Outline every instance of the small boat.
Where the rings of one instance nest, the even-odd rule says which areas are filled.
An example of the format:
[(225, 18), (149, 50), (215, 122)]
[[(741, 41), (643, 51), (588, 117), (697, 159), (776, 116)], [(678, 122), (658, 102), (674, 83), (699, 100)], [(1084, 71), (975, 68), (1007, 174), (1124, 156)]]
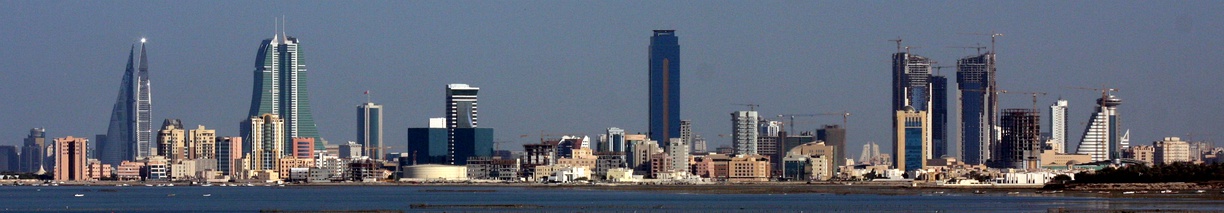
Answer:
[(1200, 194), (1205, 193), (1205, 190), (1198, 190), (1194, 192)]
[(1131, 191), (1126, 191), (1121, 194), (1134, 194), (1137, 192)]
[(203, 197), (211, 197), (211, 194), (203, 194)]
[(176, 194), (168, 194), (167, 197), (172, 197), (176, 196)]
[(978, 190), (976, 190), (972, 193), (977, 194), (985, 194), (985, 192)]
[(1020, 194), (1020, 192), (1009, 192), (1006, 194), (1013, 195)]
[(74, 197), (82, 197), (86, 195), (83, 194), (75, 194)]
[(1177, 193), (1171, 190), (1163, 190), (1159, 192), (1162, 194), (1168, 194)]
[(168, 184), (165, 186), (169, 187), (173, 187), (175, 185), (173, 184)]
[(1101, 194), (1109, 194), (1112, 192), (1108, 191), (1099, 191), (1096, 193)]

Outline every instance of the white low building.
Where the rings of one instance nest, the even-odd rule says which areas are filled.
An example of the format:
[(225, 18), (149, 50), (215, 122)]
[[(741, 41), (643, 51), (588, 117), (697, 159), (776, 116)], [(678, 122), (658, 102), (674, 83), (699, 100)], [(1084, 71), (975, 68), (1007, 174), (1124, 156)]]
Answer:
[(452, 181), (467, 180), (467, 167), (465, 166), (450, 165), (430, 164), (424, 164), (422, 165), (404, 166), (402, 171), (403, 175), (402, 179), (411, 180), (435, 180)]

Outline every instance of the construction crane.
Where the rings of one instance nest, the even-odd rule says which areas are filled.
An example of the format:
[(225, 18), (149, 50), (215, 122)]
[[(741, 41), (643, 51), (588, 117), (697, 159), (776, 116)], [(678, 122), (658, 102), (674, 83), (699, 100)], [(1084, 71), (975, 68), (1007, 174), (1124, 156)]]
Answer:
[(991, 47), (990, 45), (991, 50), (990, 53), (996, 53), (995, 51), (996, 37), (1004, 36), (1002, 35), (1004, 34), (993, 32), (989, 33), (961, 33), (959, 34), (974, 35), (979, 35), (990, 36), (991, 38)]
[(1038, 95), (1043, 96), (1048, 94), (1044, 92), (1024, 92), (1018, 91), (998, 90), (1003, 94), (1026, 94), (1031, 95), (1032, 99), (1032, 108), (1033, 112), (1037, 112), (1036, 108), (1037, 102)]
[(1109, 93), (1112, 92), (1117, 92), (1120, 90), (1117, 88), (1110, 88), (1106, 86), (1102, 85), (1102, 86), (1098, 88), (1084, 87), (1067, 87), (1073, 89), (1089, 90), (1100, 91), (1102, 95), (1102, 98), (1108, 98)]
[(971, 49), (975, 49), (977, 50), (977, 54), (981, 55), (981, 50), (982, 50), (988, 47), (984, 46), (983, 46), (979, 43), (974, 46), (948, 46), (948, 48), (952, 48)]
[(901, 52), (902, 48), (902, 44), (903, 38), (902, 40), (899, 36), (897, 39), (891, 39), (888, 41), (892, 41), (896, 43), (897, 47), (897, 52)]
[(757, 111), (754, 109), (758, 107), (761, 105), (755, 104), (742, 104), (734, 103), (731, 105), (746, 106), (750, 108), (750, 111)]
[(794, 132), (795, 120), (794, 122), (795, 117), (812, 117), (825, 116), (838, 115), (843, 116), (843, 129), (848, 121), (848, 117), (851, 113), (843, 111), (843, 112), (828, 113), (806, 114), (789, 114), (777, 115), (781, 118), (789, 117), (789, 121), (791, 130), (790, 133), (792, 134), (796, 133)]

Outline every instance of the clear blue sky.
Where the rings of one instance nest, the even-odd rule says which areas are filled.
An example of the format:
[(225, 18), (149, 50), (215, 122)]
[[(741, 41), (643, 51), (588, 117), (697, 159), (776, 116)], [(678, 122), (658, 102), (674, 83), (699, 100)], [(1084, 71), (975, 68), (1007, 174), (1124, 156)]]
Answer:
[[(855, 157), (865, 141), (877, 141), (887, 150), (889, 139), (890, 56), (896, 45), (888, 40), (900, 37), (917, 53), (949, 65), (975, 51), (947, 47), (989, 43), (988, 37), (957, 33), (998, 31), (998, 83), (1001, 89), (1050, 92), (1037, 103), (1045, 110), (1058, 96), (1071, 100), (1070, 120), (1071, 146), (1077, 144), (1098, 93), (1064, 87), (1109, 85), (1120, 88), (1122, 125), (1132, 130), (1132, 143), (1145, 144), (1163, 137), (1194, 133), (1195, 139), (1224, 139), (1219, 81), (1224, 78), (1224, 21), (1224, 5), (1216, 1), (925, 1), (921, 2), (729, 1), (413, 1), (371, 2), (330, 1), (282, 2), (102, 1), (0, 1), (0, 105), (0, 144), (18, 144), (30, 127), (46, 127), (50, 137), (88, 136), (105, 132), (130, 47), (142, 37), (148, 37), (155, 124), (166, 118), (181, 118), (186, 126), (205, 125), (223, 135), (235, 135), (249, 105), (254, 58), (260, 41), (274, 35), (273, 18), (288, 17), (287, 33), (301, 39), (309, 72), (310, 97), (322, 136), (333, 143), (355, 139), (355, 106), (365, 100), (361, 92), (371, 89), (374, 102), (386, 105), (386, 143), (403, 151), (406, 127), (426, 127), (428, 117), (443, 117), (445, 84), (466, 83), (482, 88), (480, 126), (496, 128), (496, 138), (511, 147), (536, 140), (540, 132), (598, 134), (608, 127), (621, 127), (630, 132), (644, 132), (647, 126), (647, 48), (651, 29), (675, 29), (680, 38), (682, 61), (682, 117), (693, 120), (695, 132), (710, 140), (711, 148), (730, 143), (716, 135), (730, 133), (730, 111), (745, 109), (730, 103), (757, 103), (762, 115), (850, 111), (849, 153)], [(839, 117), (800, 118), (800, 129), (841, 122)], [(1028, 96), (1003, 96), (1003, 108), (1031, 108)], [(942, 72), (954, 77), (952, 68)]]

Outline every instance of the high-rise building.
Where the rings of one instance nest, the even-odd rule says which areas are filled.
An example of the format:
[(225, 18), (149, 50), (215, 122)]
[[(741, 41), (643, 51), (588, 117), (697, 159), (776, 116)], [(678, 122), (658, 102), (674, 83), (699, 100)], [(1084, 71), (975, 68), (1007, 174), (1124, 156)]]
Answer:
[(383, 106), (372, 103), (367, 103), (357, 106), (357, 142), (362, 144), (365, 149), (363, 154), (367, 156), (378, 157), (384, 156), (383, 131)]
[(1154, 164), (1170, 164), (1178, 162), (1191, 162), (1189, 142), (1183, 141), (1178, 137), (1165, 137), (1163, 140), (1154, 142), (1153, 144), (1155, 148), (1154, 157)]
[(16, 146), (8, 145), (0, 146), (0, 172), (19, 172), (19, 157)]
[(248, 124), (249, 135), (245, 136), (248, 140), (242, 147), (247, 150), (247, 156), (250, 160), (248, 170), (268, 170), (277, 169), (276, 163), (279, 158), (285, 155), (285, 139), (284, 135), (285, 121), (275, 114), (267, 113), (257, 117), (251, 117)]
[(86, 159), (86, 153), (88, 141), (86, 138), (77, 138), (70, 136), (62, 138), (57, 138), (54, 140), (56, 149), (56, 165), (54, 175), (54, 180), (59, 181), (83, 181), (87, 179), (85, 175)]
[(610, 150), (606, 151), (615, 152), (626, 152), (627, 145), (625, 139), (625, 134), (624, 130), (616, 127), (612, 127), (607, 129), (607, 135), (609, 147)]
[(732, 132), (732, 144), (735, 149), (735, 154), (740, 155), (754, 155), (758, 154), (758, 134), (757, 129), (759, 117), (757, 111), (737, 111), (732, 113), (731, 112)]
[(689, 146), (684, 139), (677, 138), (672, 138), (672, 140), (669, 144), (670, 148), (666, 151), (671, 162), (671, 166), (670, 171), (675, 172), (686, 174), (690, 172), (689, 163), (689, 157), (690, 153)]
[(49, 146), (45, 142), (46, 133), (44, 128), (32, 128), (28, 136), (24, 140), (24, 142), (20, 156), (19, 170), (23, 172), (33, 173), (41, 171), (47, 171), (52, 168), (47, 168), (44, 162), (46, 153), (45, 149)]
[(1041, 150), (1039, 116), (1037, 111), (1029, 109), (1005, 109), (1001, 117), (1002, 133), (1002, 137), (997, 154), (995, 155), (996, 167), (1005, 168), (1030, 169), (1037, 169), (1042, 164), (1039, 162)]
[(963, 58), (957, 61), (957, 81), (959, 93), (958, 107), (960, 112), (960, 153), (963, 161), (967, 164), (984, 164), (990, 159), (992, 147), (997, 143), (995, 128), (997, 124), (995, 115), (997, 110), (997, 101), (995, 81), (996, 65), (995, 55), (992, 51), (980, 55)]
[(448, 139), (448, 155), (447, 163), (453, 164), (457, 159), (451, 158), (455, 156), (456, 149), (455, 147), (456, 139), (455, 130), (459, 128), (477, 128), (478, 109), (477, 105), (479, 88), (470, 86), (466, 84), (448, 84), (446, 91), (447, 107), (446, 116)]
[(761, 136), (770, 137), (777, 137), (782, 130), (782, 121), (778, 121), (760, 120), (760, 128), (757, 133)]
[(816, 139), (820, 141), (824, 141), (827, 146), (833, 146), (836, 150), (831, 158), (833, 167), (830, 169), (836, 170), (838, 166), (842, 166), (846, 164), (846, 156), (845, 152), (846, 148), (846, 129), (838, 125), (826, 125), (816, 131)]
[[(256, 58), (251, 106), (248, 117), (261, 117), (267, 114), (275, 115), (284, 122), (284, 126), (280, 141), (290, 141), (295, 137), (305, 137), (316, 138), (316, 141), (322, 141), (312, 114), (307, 89), (307, 70), (298, 38), (281, 34), (262, 41)], [(249, 136), (253, 130), (247, 125), (242, 125), (240, 131), (243, 136)], [(324, 150), (323, 143), (317, 143), (315, 149)], [(253, 138), (245, 138), (250, 142), (254, 142)], [(267, 160), (275, 161), (276, 157)]]
[(155, 154), (151, 149), (151, 141), (154, 137), (151, 125), (151, 99), (148, 61), (145, 44), (146, 39), (141, 39), (139, 58), (135, 54), (135, 46), (130, 50), (129, 58), (116, 101), (113, 107), (105, 142), (98, 144), (99, 149), (98, 158), (104, 164), (116, 165), (125, 160), (134, 160)]
[[(471, 157), (492, 157), (493, 151), (493, 141), (494, 130), (491, 128), (457, 128), (452, 130), (454, 131), (454, 150), (448, 158), (454, 160), (450, 163), (457, 165), (466, 165), (467, 160)], [(584, 142), (574, 145), (580, 146), (589, 142)], [(589, 138), (584, 138), (584, 141), (589, 141)]]
[(1060, 98), (1056, 103), (1051, 106), (1050, 118), (1051, 122), (1050, 127), (1050, 147), (1057, 153), (1067, 153), (1067, 134), (1066, 117), (1068, 106), (1068, 101)]
[(691, 153), (707, 153), (708, 151), (707, 145), (705, 139), (699, 135), (694, 135), (692, 141), (692, 149)]
[(948, 91), (947, 84), (947, 77), (938, 75), (931, 75), (932, 100), (930, 110), (932, 133), (932, 157), (936, 158), (940, 158), (948, 155), (948, 118), (947, 95)]
[(243, 147), (242, 137), (232, 136), (234, 137), (222, 137), (217, 142), (217, 153), (216, 157), (218, 165), (218, 170), (222, 172), (225, 175), (229, 175), (233, 176), (240, 173), (241, 170), (240, 165), (244, 154)]
[(911, 171), (923, 168), (931, 155), (930, 135), (930, 125), (926, 111), (918, 111), (912, 108), (905, 108), (904, 110), (896, 111), (895, 116), (896, 123), (894, 124), (896, 129), (894, 137), (893, 150), (893, 166), (904, 171)]
[(877, 143), (868, 141), (864, 146), (859, 159), (859, 163), (864, 164), (871, 164), (875, 158), (881, 154)]
[(158, 145), (154, 151), (157, 155), (165, 157), (173, 163), (179, 161), (188, 159), (188, 150), (186, 144), (186, 132), (180, 120), (178, 119), (165, 119), (161, 128), (158, 132)]
[(216, 159), (218, 150), (216, 140), (216, 131), (212, 129), (207, 129), (202, 125), (198, 125), (197, 129), (188, 130), (188, 147), (189, 159)]
[(1085, 129), (1082, 140), (1077, 149), (1077, 154), (1087, 154), (1091, 155), (1093, 161), (1111, 160), (1121, 158), (1121, 151), (1122, 147), (1118, 137), (1117, 106), (1121, 104), (1121, 100), (1112, 95), (1108, 95), (1097, 100), (1097, 108)]
[(666, 143), (671, 138), (679, 137), (680, 133), (680, 50), (678, 40), (674, 30), (654, 30), (649, 47), (649, 131), (648, 135), (650, 139)]
[[(681, 129), (679, 136), (676, 138), (680, 138), (682, 143), (687, 144), (692, 144), (692, 121), (690, 120), (682, 120), (680, 123), (680, 131)], [(686, 149), (690, 149), (688, 148), (686, 147)]]

